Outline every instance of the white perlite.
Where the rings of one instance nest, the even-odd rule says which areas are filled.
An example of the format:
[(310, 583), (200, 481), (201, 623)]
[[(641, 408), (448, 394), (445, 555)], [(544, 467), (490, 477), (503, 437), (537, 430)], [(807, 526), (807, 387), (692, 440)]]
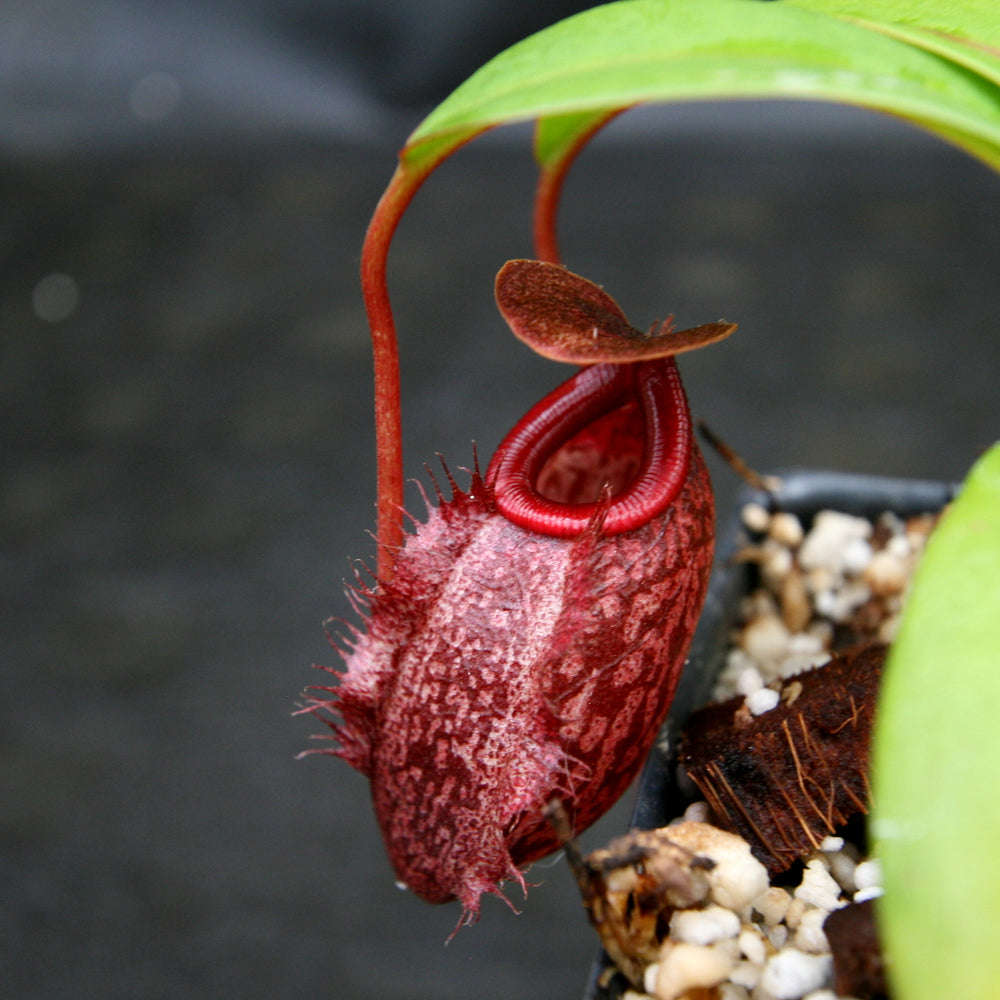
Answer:
[(772, 516), (766, 508), (756, 503), (748, 503), (741, 509), (741, 520), (748, 529), (759, 534), (765, 533), (768, 529)]
[(745, 703), (752, 716), (759, 716), (777, 707), (780, 701), (780, 695), (778, 691), (770, 688), (761, 688), (746, 695)]
[(840, 887), (830, 874), (827, 861), (823, 858), (815, 858), (806, 864), (801, 884), (794, 890), (794, 898), (807, 905), (830, 911), (838, 908), (844, 904), (840, 897)]
[(806, 571), (821, 569), (827, 570), (836, 575), (842, 574), (847, 568), (847, 563), (857, 558), (856, 551), (852, 552), (852, 543), (867, 542), (872, 533), (872, 524), (864, 519), (833, 511), (822, 511), (815, 516), (812, 528), (803, 541), (798, 553), (798, 562)]
[(714, 865), (707, 873), (711, 902), (731, 910), (738, 915), (747, 910), (751, 904), (768, 886), (767, 870), (751, 853), (749, 845), (742, 838), (707, 824), (686, 822), (671, 826), (670, 839), (695, 855), (709, 858)]
[(708, 987), (722, 982), (729, 976), (735, 964), (733, 956), (720, 948), (673, 942), (668, 939), (661, 950), (659, 961), (649, 968), (655, 969), (654, 996), (659, 1000), (676, 1000), (695, 987)]
[(791, 513), (778, 511), (770, 517), (770, 523), (765, 526), (769, 538), (788, 548), (794, 548), (800, 545), (804, 538), (804, 530), (798, 517)]
[(813, 991), (829, 985), (832, 975), (832, 959), (830, 955), (808, 955), (791, 947), (780, 951), (767, 961), (760, 979), (761, 1000), (798, 1000)]
[(862, 890), (881, 887), (882, 881), (881, 865), (877, 859), (870, 859), (858, 864), (854, 872), (854, 881), (858, 890)]
[(781, 924), (785, 920), (791, 901), (791, 896), (787, 890), (778, 886), (770, 886), (754, 900), (754, 909), (763, 919), (766, 926), (771, 927)]
[(710, 905), (701, 910), (678, 910), (673, 914), (670, 924), (670, 934), (672, 939), (679, 942), (701, 945), (710, 945), (723, 940), (737, 937), (741, 929), (740, 919), (733, 911), (717, 905)]

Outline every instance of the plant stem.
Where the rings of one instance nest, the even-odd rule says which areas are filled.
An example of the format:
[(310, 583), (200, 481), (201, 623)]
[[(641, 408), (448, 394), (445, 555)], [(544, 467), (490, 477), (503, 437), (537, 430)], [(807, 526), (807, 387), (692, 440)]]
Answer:
[(398, 340), (387, 285), (387, 260), (389, 248), (400, 219), (425, 178), (449, 155), (474, 136), (477, 132), (438, 145), (424, 156), (407, 158), (405, 148), (398, 165), (376, 208), (366, 234), (361, 255), (361, 284), (373, 347), (377, 485), (377, 578), (382, 584), (391, 580), (396, 553), (402, 543), (404, 510), (401, 401)]
[(368, 318), (373, 349), (377, 479), (377, 576), (380, 581), (391, 579), (395, 552), (402, 540), (403, 473), (400, 383), (398, 344), (386, 279), (388, 249), (399, 221), (425, 175), (415, 175), (400, 163), (380, 200), (368, 228), (361, 253), (361, 286)]
[(609, 122), (628, 109), (623, 108), (611, 111), (576, 136), (571, 144), (562, 150), (562, 155), (552, 161), (542, 164), (535, 195), (533, 223), (533, 232), (536, 257), (543, 262), (561, 264), (557, 233), (557, 213), (563, 185), (570, 168), (585, 145)]

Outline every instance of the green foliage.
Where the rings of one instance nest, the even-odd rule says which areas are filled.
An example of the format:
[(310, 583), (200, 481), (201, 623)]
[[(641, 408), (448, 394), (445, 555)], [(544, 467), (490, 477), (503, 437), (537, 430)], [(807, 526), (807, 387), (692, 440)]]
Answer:
[(1000, 978), (1000, 955), (995, 940), (1000, 921), (1000, 869), (995, 842), (1000, 825), (1000, 669), (1000, 448), (998, 444), (974, 467), (959, 496), (933, 534), (918, 572), (883, 684), (876, 730), (874, 761), (875, 829), (884, 870), (885, 894), (878, 904), (883, 938), (890, 955), (896, 996), (908, 1000), (995, 996)]
[(825, 0), (782, 0), (776, 3), (741, 0), (624, 0), (579, 13), (515, 45), (485, 65), (431, 113), (411, 136), (402, 158), (415, 167), (452, 149), (484, 129), (515, 121), (539, 119), (538, 147), (543, 165), (560, 157), (575, 137), (606, 112), (646, 102), (706, 99), (791, 98), (848, 103), (897, 115), (940, 134), (1000, 169), (1000, 39), (992, 0), (956, 0), (943, 4)]

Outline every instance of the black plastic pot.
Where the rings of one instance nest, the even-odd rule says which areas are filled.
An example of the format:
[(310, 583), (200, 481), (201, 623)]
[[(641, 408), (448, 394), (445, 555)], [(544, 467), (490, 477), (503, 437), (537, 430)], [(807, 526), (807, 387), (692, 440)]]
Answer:
[[(750, 563), (737, 563), (730, 558), (749, 538), (739, 518), (739, 512), (748, 502), (757, 502), (771, 511), (782, 510), (796, 514), (807, 529), (817, 513), (825, 508), (872, 519), (887, 511), (906, 517), (939, 510), (955, 497), (957, 487), (951, 484), (810, 470), (778, 472), (782, 487), (773, 495), (745, 488), (738, 494), (734, 520), (720, 536), (719, 556), (706, 601), (674, 703), (643, 770), (631, 822), (632, 829), (656, 829), (682, 813), (687, 803), (678, 785), (675, 766), (677, 738), (691, 712), (706, 702), (723, 664), (730, 632), (737, 619), (740, 599), (754, 587), (756, 569)], [(583, 1000), (618, 1000), (628, 985), (619, 973), (605, 985), (600, 984), (612, 964), (601, 949), (593, 965)]]

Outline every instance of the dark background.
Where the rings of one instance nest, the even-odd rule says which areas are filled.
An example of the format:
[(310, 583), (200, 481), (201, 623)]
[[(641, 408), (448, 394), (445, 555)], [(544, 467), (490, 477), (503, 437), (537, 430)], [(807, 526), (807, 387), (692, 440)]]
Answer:
[[(443, 946), (459, 915), (454, 906), (433, 908), (394, 889), (361, 778), (338, 760), (293, 760), (318, 726), (290, 715), (315, 663), (336, 664), (321, 622), (348, 612), (341, 585), (353, 557), (371, 558), (374, 490), (369, 352), (356, 270), (364, 228), (393, 167), (395, 150), (433, 103), (484, 59), (521, 35), (587, 4), (532, 4), (533, 24), (513, 6), (473, 2), (139, 2), (25, 0), (0, 10), (0, 363), (2, 665), (0, 716), (0, 982), (4, 996), (23, 998), (313, 997), (442, 1000), (579, 997), (594, 947), (563, 862), (540, 864), (521, 916), (487, 898), (481, 922)], [(561, 234), (568, 265), (605, 285), (639, 327), (674, 311), (682, 327), (725, 317), (741, 324), (733, 339), (682, 361), (693, 408), (759, 468), (795, 465), (955, 479), (996, 436), (997, 287), (1000, 270), (1000, 180), (961, 153), (888, 118), (818, 105), (746, 105), (633, 111), (603, 135), (570, 175)], [(513, 127), (476, 140), (426, 184), (398, 233), (389, 272), (403, 346), (407, 465), (413, 476), (439, 450), (456, 466), (469, 462), (473, 438), (485, 456), (529, 404), (567, 373), (515, 344), (492, 307), (492, 277), (506, 258), (528, 255), (532, 168), (527, 131)], [(721, 510), (728, 511), (735, 481), (712, 460)], [(593, 845), (623, 828), (626, 805), (584, 842)]]

